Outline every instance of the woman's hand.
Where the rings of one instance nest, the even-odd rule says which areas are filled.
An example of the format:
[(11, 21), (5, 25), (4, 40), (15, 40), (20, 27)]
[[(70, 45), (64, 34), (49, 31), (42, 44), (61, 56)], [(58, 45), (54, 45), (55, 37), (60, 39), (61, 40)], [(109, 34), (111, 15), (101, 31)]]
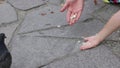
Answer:
[(83, 9), (84, 1), (85, 0), (66, 0), (65, 4), (64, 5), (61, 10), (62, 13), (63, 11), (67, 10), (67, 20), (70, 25), (74, 24), (80, 17)]

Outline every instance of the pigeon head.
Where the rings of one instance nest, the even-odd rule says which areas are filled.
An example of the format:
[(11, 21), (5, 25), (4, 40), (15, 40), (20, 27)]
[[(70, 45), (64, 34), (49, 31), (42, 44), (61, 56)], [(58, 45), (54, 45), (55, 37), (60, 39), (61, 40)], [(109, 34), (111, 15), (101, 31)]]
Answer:
[(0, 41), (4, 40), (6, 37), (4, 33), (0, 33)]

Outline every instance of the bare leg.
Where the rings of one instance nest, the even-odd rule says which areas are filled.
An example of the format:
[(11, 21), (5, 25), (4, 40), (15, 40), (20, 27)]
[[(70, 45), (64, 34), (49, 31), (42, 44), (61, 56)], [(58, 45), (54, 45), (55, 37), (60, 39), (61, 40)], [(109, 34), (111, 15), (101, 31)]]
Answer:
[(85, 50), (90, 48), (95, 47), (107, 37), (119, 28), (120, 28), (120, 10), (116, 13), (115, 13), (107, 23), (99, 33), (93, 36), (85, 38), (85, 42), (86, 41), (80, 48), (81, 50)]

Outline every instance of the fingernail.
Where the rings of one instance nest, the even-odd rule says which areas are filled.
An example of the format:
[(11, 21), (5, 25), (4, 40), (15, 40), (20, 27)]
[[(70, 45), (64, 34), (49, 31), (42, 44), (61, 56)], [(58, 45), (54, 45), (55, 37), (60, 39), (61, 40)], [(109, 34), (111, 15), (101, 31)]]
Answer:
[(85, 49), (81, 48), (79, 49), (82, 51)]

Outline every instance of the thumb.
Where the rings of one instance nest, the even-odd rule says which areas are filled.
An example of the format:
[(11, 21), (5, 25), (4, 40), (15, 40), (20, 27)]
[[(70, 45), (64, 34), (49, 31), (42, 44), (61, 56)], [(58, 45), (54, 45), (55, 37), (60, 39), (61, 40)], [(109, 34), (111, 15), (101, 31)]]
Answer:
[(62, 12), (66, 10), (69, 5), (69, 4), (70, 3), (66, 2), (63, 7), (62, 7), (60, 11)]
[(89, 40), (89, 37), (85, 38), (84, 39), (85, 42)]

